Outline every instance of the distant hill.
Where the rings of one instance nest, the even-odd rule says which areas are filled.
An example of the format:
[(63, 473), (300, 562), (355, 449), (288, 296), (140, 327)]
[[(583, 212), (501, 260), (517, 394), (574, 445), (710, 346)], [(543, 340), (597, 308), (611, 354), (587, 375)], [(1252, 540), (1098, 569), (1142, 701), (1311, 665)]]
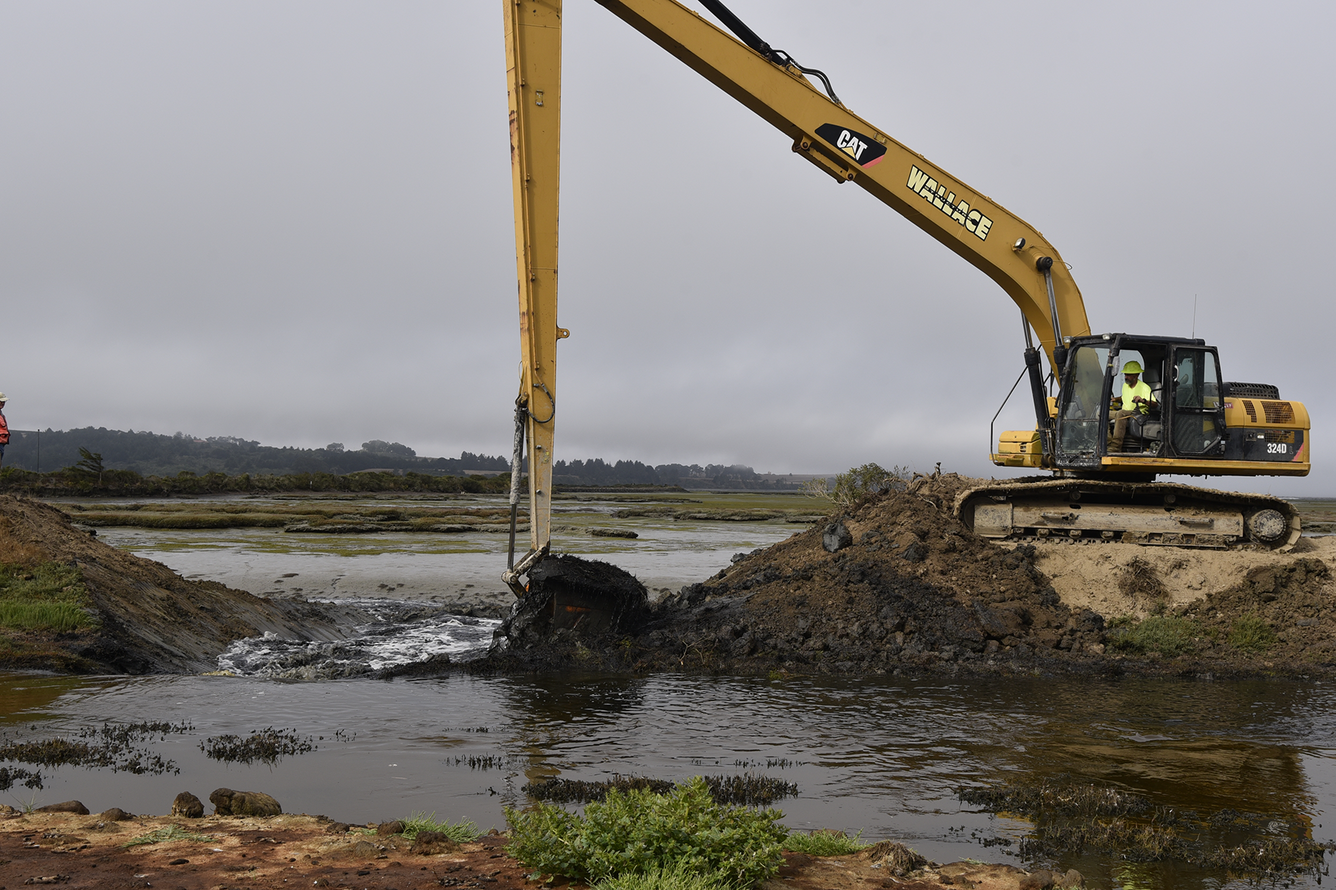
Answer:
[[(268, 475), (312, 473), (344, 474), (372, 470), (456, 476), (509, 472), (509, 458), (462, 452), (458, 458), (419, 457), (411, 447), (375, 439), (352, 451), (337, 443), (318, 449), (267, 446), (237, 437), (196, 438), (182, 433), (170, 435), (89, 427), (64, 431), (14, 431), (4, 458), (4, 466), (46, 473), (80, 464), (80, 448), (101, 456), (106, 469), (130, 470), (143, 476), (174, 476), (183, 472), (201, 475), (209, 473)], [(589, 460), (557, 461), (554, 465), (554, 484), (564, 486), (672, 485), (690, 489), (795, 490), (811, 476), (758, 474), (749, 466), (663, 464), (654, 467), (637, 461), (619, 460), (612, 463), (597, 457)]]

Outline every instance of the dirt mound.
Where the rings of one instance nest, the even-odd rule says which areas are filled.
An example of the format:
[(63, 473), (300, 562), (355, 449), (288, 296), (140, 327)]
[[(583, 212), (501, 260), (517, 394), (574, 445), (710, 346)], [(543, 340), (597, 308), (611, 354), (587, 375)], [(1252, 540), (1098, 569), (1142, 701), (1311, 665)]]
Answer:
[[(1113, 544), (1000, 545), (977, 537), (951, 514), (957, 495), (977, 481), (951, 474), (935, 474), (864, 502), (770, 548), (739, 557), (731, 567), (656, 604), (652, 619), (640, 635), (622, 634), (613, 645), (572, 647), (559, 638), (533, 647), (518, 660), (532, 667), (578, 664), (611, 669), (864, 674), (905, 670), (997, 672), (1047, 670), (1144, 673), (1273, 672), (1281, 665), (1308, 673), (1336, 671), (1335, 538), (1303, 542), (1291, 553), (1216, 551)], [(1138, 634), (1138, 622), (1153, 617)]]
[(904, 491), (894, 491), (862, 503), (821, 526), (742, 559), (710, 581), (685, 589), (667, 605), (688, 611), (696, 627), (682, 635), (685, 657), (705, 665), (718, 658), (799, 671), (865, 673), (948, 663), (987, 662), (1012, 653), (1025, 657), (1038, 653), (1102, 652), (1103, 623), (1094, 612), (1072, 610), (1063, 604), (1046, 577), (1034, 568), (1034, 547), (1000, 548), (978, 538), (951, 515), (950, 504), (969, 480), (952, 474), (917, 480)]
[(100, 627), (73, 633), (47, 634), (0, 628), (0, 667), (85, 672), (149, 673), (202, 671), (216, 668), (216, 657), (234, 640), (270, 632), (297, 639), (338, 639), (357, 616), (350, 611), (295, 600), (269, 601), (215, 582), (186, 580), (161, 564), (115, 549), (97, 540), (91, 532), (76, 528), (62, 512), (38, 501), (12, 496), (0, 496), (0, 554), (17, 555), (27, 564), (58, 561), (79, 568)]

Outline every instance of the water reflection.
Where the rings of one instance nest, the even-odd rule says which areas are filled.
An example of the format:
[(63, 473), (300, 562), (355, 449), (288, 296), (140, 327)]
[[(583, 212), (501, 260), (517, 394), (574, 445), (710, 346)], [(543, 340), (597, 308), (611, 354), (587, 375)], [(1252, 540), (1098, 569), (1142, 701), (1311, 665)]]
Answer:
[[(269, 791), (291, 811), (322, 812), (349, 821), (374, 821), (421, 812), (500, 827), (502, 806), (525, 806), (524, 785), (550, 776), (591, 781), (635, 774), (679, 781), (691, 776), (753, 773), (796, 783), (800, 794), (779, 804), (790, 828), (830, 827), (904, 841), (938, 862), (965, 858), (1022, 863), (1017, 844), (1032, 828), (1024, 820), (998, 818), (957, 800), (958, 787), (1060, 777), (1135, 791), (1162, 805), (1208, 814), (1225, 807), (1312, 822), (1318, 841), (1332, 838), (1323, 825), (1336, 806), (1332, 684), (1023, 679), (951, 680), (792, 680), (659, 676), (633, 678), (573, 673), (565, 676), (461, 677), (433, 681), (280, 683), (256, 679), (171, 677), (141, 679), (0, 677), (5, 732), (9, 737), (70, 735), (83, 725), (151, 720), (194, 723), (195, 732), (164, 742), (182, 770), (181, 778), (105, 775), (67, 768), (52, 771), (43, 802), (79, 797), (93, 809), (115, 805), (136, 812), (165, 812), (176, 793), (187, 788), (203, 798), (217, 786)], [(243, 735), (270, 725), (319, 738), (317, 751), (267, 768), (217, 764), (197, 751), (201, 739), (226, 733)], [(1074, 857), (1041, 864), (1082, 870), (1092, 887), (1143, 886), (1157, 890), (1219, 886), (1225, 876), (1166, 866), (1141, 867), (1102, 857)]]

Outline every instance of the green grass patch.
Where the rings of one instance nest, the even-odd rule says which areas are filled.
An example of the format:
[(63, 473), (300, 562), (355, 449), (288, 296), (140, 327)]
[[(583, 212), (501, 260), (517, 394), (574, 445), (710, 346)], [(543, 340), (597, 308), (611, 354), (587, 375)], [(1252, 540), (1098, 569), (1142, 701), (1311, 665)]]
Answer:
[(175, 841), (208, 842), (216, 840), (211, 836), (190, 832), (176, 825), (168, 825), (132, 839), (120, 846), (126, 848)]
[(603, 880), (593, 885), (593, 890), (732, 890), (733, 886), (717, 874), (703, 875), (692, 870), (687, 863), (679, 861), (668, 866), (653, 868), (645, 872), (627, 873)]
[(22, 630), (37, 630), (64, 633), (95, 626), (96, 622), (84, 608), (67, 603), (26, 603), (0, 602), (0, 626)]
[(434, 812), (429, 815), (418, 812), (403, 820), (404, 827), (403, 836), (410, 841), (415, 839), (420, 832), (429, 831), (440, 833), (457, 843), (468, 843), (476, 840), (480, 833), (476, 824), (467, 820), (456, 823), (437, 821)]
[(776, 873), (782, 862), (782, 845), (789, 833), (777, 822), (783, 815), (774, 809), (757, 810), (716, 804), (704, 780), (697, 776), (665, 795), (639, 789), (623, 793), (611, 789), (602, 803), (589, 803), (582, 818), (549, 803), (524, 811), (506, 808), (506, 818), (511, 827), (510, 854), (540, 874), (559, 875), (592, 884), (630, 876), (662, 875), (665, 870), (680, 877), (695, 876), (707, 881), (739, 888), (755, 887)]
[(1229, 631), (1228, 640), (1231, 646), (1242, 651), (1254, 653), (1262, 653), (1272, 648), (1278, 639), (1274, 629), (1264, 620), (1254, 615), (1247, 615), (1236, 620)]
[(842, 832), (826, 831), (818, 831), (808, 834), (793, 832), (785, 840), (783, 844), (784, 849), (794, 852), (798, 852), (818, 857), (848, 855), (864, 849), (869, 845), (861, 840), (861, 831), (852, 837)]
[(90, 600), (79, 568), (56, 562), (46, 562), (33, 567), (0, 563), (0, 626), (17, 629), (68, 632), (81, 628), (96, 626), (97, 622), (87, 609)]
[(1195, 650), (1201, 631), (1196, 622), (1185, 618), (1169, 616), (1151, 616), (1138, 623), (1111, 624), (1108, 640), (1115, 649), (1134, 654), (1157, 654), (1163, 656), (1174, 656)]

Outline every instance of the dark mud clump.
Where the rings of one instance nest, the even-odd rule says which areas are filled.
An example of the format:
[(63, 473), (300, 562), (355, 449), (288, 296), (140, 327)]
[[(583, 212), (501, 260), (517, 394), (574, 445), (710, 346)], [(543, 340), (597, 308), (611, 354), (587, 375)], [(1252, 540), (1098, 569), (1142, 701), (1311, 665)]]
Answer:
[(1207, 814), (1156, 805), (1142, 795), (1103, 786), (1046, 780), (1035, 783), (1006, 783), (998, 786), (958, 789), (960, 799), (990, 812), (1023, 816), (1033, 822), (1032, 833), (1019, 844), (1020, 856), (1033, 861), (1086, 853), (1100, 853), (1138, 862), (1176, 862), (1252, 880), (1285, 878), (1305, 874), (1321, 878), (1325, 856), (1336, 844), (1319, 844), (1311, 838), (1311, 826), (1304, 819), (1285, 815), (1247, 814), (1228, 809)]
[(496, 633), (497, 648), (539, 654), (555, 645), (562, 648), (605, 644), (621, 635), (634, 634), (644, 625), (650, 613), (646, 588), (636, 578), (620, 568), (603, 562), (564, 555), (546, 557), (530, 570), (527, 594), (517, 602)]

